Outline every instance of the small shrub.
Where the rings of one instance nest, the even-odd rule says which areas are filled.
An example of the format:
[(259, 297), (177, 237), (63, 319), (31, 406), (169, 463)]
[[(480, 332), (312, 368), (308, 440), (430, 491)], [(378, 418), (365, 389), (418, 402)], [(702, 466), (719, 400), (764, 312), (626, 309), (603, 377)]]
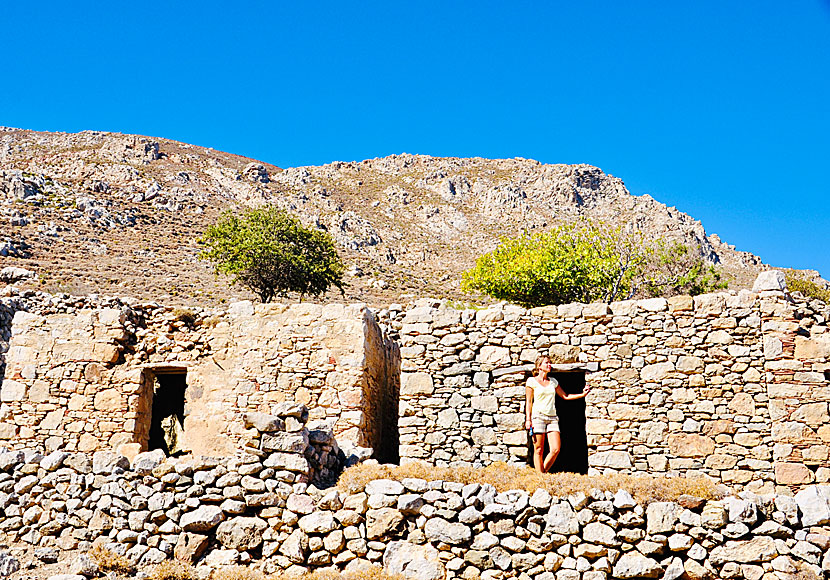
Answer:
[(105, 548), (101, 544), (96, 544), (89, 550), (87, 555), (96, 563), (102, 572), (114, 572), (125, 575), (131, 575), (134, 571), (134, 566), (125, 556), (119, 555)]
[(820, 300), (830, 305), (830, 289), (821, 286), (815, 282), (805, 279), (793, 270), (785, 271), (785, 276), (789, 292), (800, 292), (808, 297)]
[(580, 491), (585, 493), (594, 488), (612, 492), (622, 489), (628, 491), (641, 503), (676, 500), (680, 495), (691, 495), (708, 499), (716, 499), (722, 496), (713, 480), (703, 478), (636, 476), (618, 474), (591, 476), (569, 473), (541, 474), (528, 467), (497, 462), (483, 468), (464, 467), (442, 468), (423, 463), (415, 462), (396, 466), (369, 464), (359, 464), (344, 471), (338, 482), (338, 488), (348, 493), (354, 493), (364, 489), (368, 482), (375, 479), (394, 479), (415, 478), (450, 481), (466, 484), (473, 483), (487, 483), (492, 485), (500, 492), (511, 490), (522, 490), (532, 493), (538, 489), (545, 489), (554, 496), (563, 497)]
[(152, 567), (147, 572), (147, 580), (196, 580), (197, 576), (193, 567), (178, 560), (166, 560)]
[(189, 326), (193, 326), (196, 321), (196, 317), (194, 313), (190, 310), (185, 308), (177, 308), (173, 310), (173, 315), (175, 320), (183, 323)]

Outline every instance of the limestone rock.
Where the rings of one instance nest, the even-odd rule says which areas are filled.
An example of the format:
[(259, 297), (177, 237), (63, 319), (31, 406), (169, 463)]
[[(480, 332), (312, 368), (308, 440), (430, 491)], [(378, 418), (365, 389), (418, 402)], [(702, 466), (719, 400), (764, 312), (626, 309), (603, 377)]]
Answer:
[(429, 544), (419, 545), (404, 541), (394, 541), (388, 543), (383, 555), (383, 565), (385, 573), (391, 576), (400, 575), (409, 580), (443, 580), (445, 576), (445, 571), (437, 550)]
[(92, 467), (93, 473), (106, 475), (114, 472), (116, 469), (125, 470), (129, 469), (130, 465), (129, 460), (123, 456), (110, 451), (98, 451), (93, 454)]
[(799, 491), (795, 496), (795, 500), (801, 513), (801, 522), (804, 527), (823, 525), (830, 523), (830, 486), (812, 486)]
[(133, 459), (132, 464), (132, 469), (138, 473), (143, 474), (148, 474), (160, 464), (164, 461), (166, 457), (163, 450), (159, 449), (151, 451), (137, 454)]
[(399, 510), (387, 507), (374, 510), (368, 510), (366, 516), (366, 527), (367, 539), (372, 540), (379, 539), (392, 533), (397, 530), (404, 520), (404, 516)]
[(185, 531), (194, 532), (201, 532), (210, 530), (217, 526), (225, 519), (222, 510), (218, 507), (209, 505), (200, 507), (194, 511), (184, 514), (181, 518), (180, 525)]
[(185, 532), (180, 534), (174, 549), (174, 555), (177, 560), (187, 563), (192, 563), (198, 560), (205, 552), (209, 546), (210, 540), (209, 536)]
[(470, 528), (463, 524), (450, 523), (442, 518), (436, 517), (428, 520), (424, 527), (424, 532), (427, 538), (453, 545), (458, 545), (470, 541), (472, 534)]
[(711, 552), (709, 558), (713, 565), (719, 566), (728, 562), (745, 563), (754, 563), (767, 562), (772, 560), (779, 554), (774, 540), (767, 536), (759, 536), (748, 540), (728, 541), (724, 545), (716, 546)]
[(220, 523), (216, 531), (216, 537), (225, 548), (241, 551), (245, 551), (257, 548), (263, 543), (263, 534), (269, 525), (263, 519), (255, 517), (237, 517)]
[(20, 569), (20, 564), (18, 560), (13, 557), (7, 552), (0, 550), (0, 577), (6, 578), (16, 572)]
[(612, 574), (616, 578), (624, 579), (633, 578), (657, 578), (661, 575), (662, 570), (658, 562), (635, 551), (624, 553), (614, 566)]
[(770, 271), (761, 272), (757, 277), (753, 285), (752, 292), (775, 291), (787, 292), (787, 285), (785, 276), (783, 272), (776, 270), (768, 270)]

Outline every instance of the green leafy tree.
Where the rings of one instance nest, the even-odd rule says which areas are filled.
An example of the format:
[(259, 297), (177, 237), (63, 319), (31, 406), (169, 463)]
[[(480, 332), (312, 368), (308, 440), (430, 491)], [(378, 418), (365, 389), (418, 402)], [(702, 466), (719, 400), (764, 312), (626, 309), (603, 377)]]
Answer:
[(643, 293), (652, 296), (669, 296), (681, 294), (697, 295), (728, 287), (728, 283), (723, 279), (720, 271), (697, 255), (685, 244), (678, 242), (669, 243), (658, 238), (650, 249), (652, 258), (646, 261), (642, 276)]
[(317, 296), (327, 291), (332, 285), (343, 291), (344, 266), (337, 253), (331, 236), (324, 232), (303, 226), (299, 221), (282, 210), (272, 207), (249, 210), (240, 216), (226, 211), (215, 224), (209, 226), (199, 242), (204, 248), (198, 257), (213, 262), (216, 272), (232, 276), (234, 281), (254, 291), (264, 303), (278, 296), (283, 298), (291, 292), (298, 293), (301, 298), (307, 295)]
[(610, 301), (630, 298), (636, 295), (669, 295), (685, 292), (696, 294), (722, 287), (719, 276), (682, 244), (668, 244), (660, 240), (648, 242), (639, 234), (627, 234), (621, 228), (611, 229), (585, 220), (579, 223), (560, 226), (546, 232), (502, 240), (496, 250), (480, 257), (473, 268), (463, 275), (462, 290), (480, 292), (527, 307), (574, 302)]

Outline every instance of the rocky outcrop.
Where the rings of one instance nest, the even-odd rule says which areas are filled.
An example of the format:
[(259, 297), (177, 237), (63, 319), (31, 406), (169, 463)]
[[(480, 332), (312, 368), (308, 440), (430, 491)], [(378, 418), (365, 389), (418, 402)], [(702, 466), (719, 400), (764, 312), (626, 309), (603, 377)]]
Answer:
[[(705, 260), (724, 268), (734, 289), (748, 288), (758, 271), (765, 269), (759, 258), (730, 246), (706, 231), (699, 221), (650, 197), (631, 195), (621, 180), (589, 165), (544, 164), (526, 159), (439, 158), (422, 155), (394, 155), (385, 158), (285, 169), (229, 154), (164, 139), (90, 131), (75, 134), (47, 133), (8, 129), (0, 133), (0, 223), (10, 224), (15, 247), (27, 244), (32, 250), (21, 266), (38, 271), (46, 284), (77, 286), (76, 291), (107, 292), (116, 277), (124, 293), (149, 300), (166, 295), (168, 302), (183, 295), (204, 305), (215, 305), (229, 296), (223, 281), (215, 280), (209, 266), (194, 260), (198, 250), (193, 243), (223, 210), (271, 204), (297, 215), (304, 223), (330, 232), (350, 266), (348, 299), (379, 305), (398, 299), (401, 293), (434, 293), (456, 299), (470, 299), (459, 290), (459, 277), (482, 253), (493, 249), (501, 237), (546, 229), (586, 217), (643, 234), (647, 240), (659, 237), (684, 243)], [(250, 297), (239, 287), (230, 291), (235, 298)], [(7, 247), (4, 253), (25, 259)]]

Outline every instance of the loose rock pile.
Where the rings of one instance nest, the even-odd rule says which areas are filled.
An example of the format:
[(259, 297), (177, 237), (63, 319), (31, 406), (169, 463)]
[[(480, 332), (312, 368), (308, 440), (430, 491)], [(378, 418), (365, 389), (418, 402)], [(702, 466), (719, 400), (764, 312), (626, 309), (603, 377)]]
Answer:
[(321, 422), (307, 424), (308, 412), (302, 405), (282, 403), (276, 415), (248, 414), (248, 442), (235, 458), (192, 457), (166, 458), (160, 450), (138, 454), (133, 460), (104, 450), (91, 455), (56, 451), (46, 455), (30, 450), (0, 452), (0, 537), (7, 542), (21, 542), (45, 548), (87, 549), (96, 538), (106, 538), (105, 546), (143, 566), (174, 556), (193, 561), (211, 547), (208, 562), (248, 562), (254, 556), (246, 551), (261, 548), (264, 530), (282, 521), (286, 500), (292, 493), (302, 493), (311, 483), (321, 486), (330, 485), (344, 467), (368, 456), (371, 450), (361, 449), (347, 457), (338, 447), (329, 426)]

